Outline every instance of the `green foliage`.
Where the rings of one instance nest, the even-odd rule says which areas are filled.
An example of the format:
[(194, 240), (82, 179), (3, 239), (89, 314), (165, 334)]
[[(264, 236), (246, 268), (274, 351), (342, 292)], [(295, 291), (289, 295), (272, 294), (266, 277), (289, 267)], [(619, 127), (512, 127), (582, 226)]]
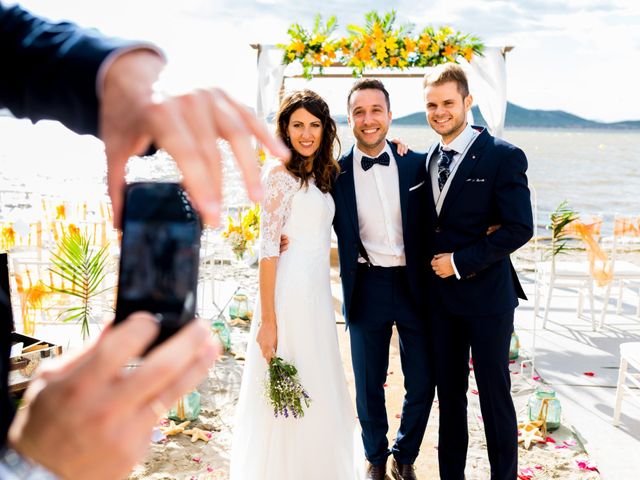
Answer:
[(53, 254), (51, 272), (57, 275), (71, 286), (62, 288), (52, 287), (55, 291), (74, 297), (79, 300), (80, 304), (68, 308), (60, 314), (64, 322), (75, 321), (80, 322), (82, 337), (86, 340), (89, 336), (89, 324), (94, 300), (99, 296), (113, 287), (99, 289), (107, 273), (108, 251), (108, 244), (97, 250), (91, 248), (91, 238), (75, 232), (64, 236), (58, 244), (58, 252)]
[(551, 255), (555, 256), (561, 253), (567, 253), (568, 250), (567, 243), (569, 236), (566, 231), (566, 227), (575, 220), (579, 218), (579, 214), (569, 206), (566, 200), (559, 204), (556, 208), (550, 215), (550, 224), (546, 227), (552, 231), (552, 248)]

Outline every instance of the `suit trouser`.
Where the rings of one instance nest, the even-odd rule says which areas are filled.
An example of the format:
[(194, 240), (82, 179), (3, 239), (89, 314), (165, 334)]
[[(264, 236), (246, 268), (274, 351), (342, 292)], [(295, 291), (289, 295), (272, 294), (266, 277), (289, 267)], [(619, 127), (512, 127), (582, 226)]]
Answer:
[[(362, 429), (362, 436), (367, 459), (373, 464), (382, 464), (391, 453), (399, 463), (413, 464), (419, 452), (434, 395), (434, 380), (431, 356), (428, 347), (428, 333), (426, 316), (419, 313), (412, 298), (405, 267), (368, 267), (362, 264), (358, 269), (349, 320), (352, 362), (355, 376), (357, 412)], [(401, 363), (404, 376), (405, 395), (400, 426), (392, 450), (388, 449), (387, 433), (388, 427), (384, 386), (387, 374), (390, 342), (394, 323), (397, 328), (399, 338)]]
[(463, 480), (468, 443), (467, 410), (467, 396), (469, 368), (469, 350), (471, 350), (487, 444), (492, 480), (516, 480), (518, 451), (517, 434), (517, 419), (510, 391), (511, 384), (509, 368), (509, 348), (513, 325), (514, 312), (490, 316), (459, 316), (446, 313), (436, 307), (431, 314), (437, 377), (440, 420), (438, 454), (441, 480)]

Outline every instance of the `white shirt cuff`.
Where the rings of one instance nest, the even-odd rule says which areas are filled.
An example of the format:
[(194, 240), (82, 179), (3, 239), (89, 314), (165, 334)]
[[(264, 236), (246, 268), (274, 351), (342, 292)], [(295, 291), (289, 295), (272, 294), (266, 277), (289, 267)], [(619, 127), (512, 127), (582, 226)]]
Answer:
[(99, 100), (102, 98), (103, 87), (106, 74), (113, 63), (121, 56), (126, 53), (137, 50), (149, 50), (155, 53), (159, 56), (166, 62), (166, 56), (158, 47), (150, 43), (143, 43), (145, 42), (128, 47), (120, 48), (113, 51), (105, 58), (101, 64), (96, 77), (96, 93)]
[(454, 260), (454, 254), (452, 253), (450, 258), (451, 260), (451, 264), (453, 268), (456, 277), (459, 281), (461, 278), (461, 277), (456, 267)]
[(56, 476), (43, 467), (36, 464), (27, 459), (13, 449), (4, 447), (6, 448), (0, 449), (0, 477), (4, 480), (57, 480)]

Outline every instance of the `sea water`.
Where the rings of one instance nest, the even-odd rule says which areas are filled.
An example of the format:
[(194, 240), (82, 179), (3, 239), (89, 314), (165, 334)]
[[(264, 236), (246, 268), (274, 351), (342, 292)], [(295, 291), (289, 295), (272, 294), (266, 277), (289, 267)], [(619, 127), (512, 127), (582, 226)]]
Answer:
[[(605, 219), (605, 228), (615, 214), (639, 216), (640, 209), (640, 131), (540, 129), (514, 129), (505, 131), (504, 139), (523, 149), (527, 156), (529, 181), (534, 190), (538, 213), (537, 223), (541, 226), (547, 224), (549, 213), (565, 199), (573, 209), (584, 214), (602, 214)], [(78, 136), (55, 122), (43, 122), (33, 125), (27, 121), (0, 116), (0, 217), (8, 217), (18, 209), (22, 212), (31, 200), (41, 195), (74, 199), (91, 199), (106, 195), (106, 162), (102, 143), (91, 136)], [(241, 175), (234, 162), (228, 145), (219, 143), (224, 159), (224, 201), (226, 206), (234, 206), (248, 203)], [(159, 178), (168, 180), (178, 178), (175, 168), (163, 155), (156, 159), (139, 159), (129, 163), (128, 179)], [(399, 137), (414, 150), (424, 151), (438, 138), (428, 127), (391, 125), (390, 137)], [(340, 125), (339, 130), (343, 153), (349, 151), (354, 140), (348, 126)]]

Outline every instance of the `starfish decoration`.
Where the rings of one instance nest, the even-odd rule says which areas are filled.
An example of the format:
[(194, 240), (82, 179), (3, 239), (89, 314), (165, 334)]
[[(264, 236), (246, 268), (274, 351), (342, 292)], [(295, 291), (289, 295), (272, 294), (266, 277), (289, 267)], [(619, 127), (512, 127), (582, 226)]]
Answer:
[(187, 435), (191, 435), (191, 442), (193, 443), (199, 440), (203, 440), (207, 444), (210, 438), (210, 434), (208, 431), (195, 427), (189, 430), (184, 430), (183, 433)]
[(250, 322), (246, 320), (238, 318), (234, 318), (236, 319), (232, 319), (229, 323), (229, 326), (244, 326), (242, 327), (249, 325)]
[(532, 443), (544, 443), (545, 441), (544, 434), (539, 430), (542, 425), (543, 421), (533, 421), (526, 423), (519, 423), (518, 426), (518, 443), (523, 443), (525, 448), (528, 450)]
[(186, 421), (179, 424), (176, 424), (172, 419), (169, 425), (165, 427), (161, 427), (160, 429), (164, 435), (169, 436), (178, 434), (184, 432), (185, 428), (190, 424), (190, 421)]

